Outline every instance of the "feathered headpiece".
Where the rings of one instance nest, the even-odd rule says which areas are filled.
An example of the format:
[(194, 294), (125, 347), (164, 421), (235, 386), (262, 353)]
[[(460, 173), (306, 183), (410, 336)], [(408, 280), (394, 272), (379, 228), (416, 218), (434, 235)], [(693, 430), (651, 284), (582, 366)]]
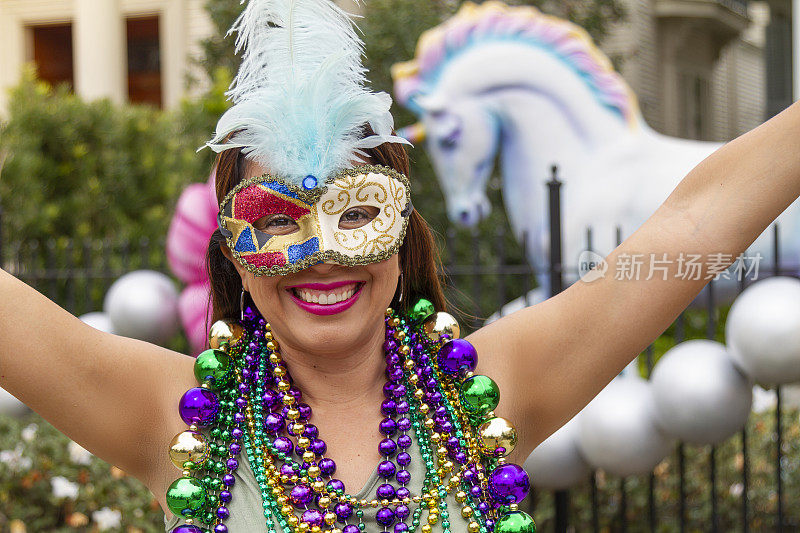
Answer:
[[(361, 62), (364, 45), (350, 16), (330, 0), (250, 0), (229, 33), (237, 31), (236, 52), (244, 51), (240, 68), (227, 94), (234, 105), (219, 119), (214, 137), (207, 145), (217, 152), (234, 147), (242, 147), (245, 154), (300, 187), (307, 176), (314, 176), (320, 185), (333, 173), (352, 166), (353, 160), (364, 162), (364, 150), (388, 142), (408, 143), (405, 139), (392, 135), (391, 97), (387, 94), (372, 92), (366, 86), (366, 71)], [(368, 123), (376, 134), (363, 139), (363, 127)]]

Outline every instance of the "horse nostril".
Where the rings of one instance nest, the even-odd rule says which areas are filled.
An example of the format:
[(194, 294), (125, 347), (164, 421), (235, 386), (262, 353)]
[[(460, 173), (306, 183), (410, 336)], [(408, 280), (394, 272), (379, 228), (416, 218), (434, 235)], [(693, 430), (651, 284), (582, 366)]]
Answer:
[(463, 223), (467, 223), (469, 219), (469, 212), (466, 210), (462, 210), (459, 214), (460, 221)]

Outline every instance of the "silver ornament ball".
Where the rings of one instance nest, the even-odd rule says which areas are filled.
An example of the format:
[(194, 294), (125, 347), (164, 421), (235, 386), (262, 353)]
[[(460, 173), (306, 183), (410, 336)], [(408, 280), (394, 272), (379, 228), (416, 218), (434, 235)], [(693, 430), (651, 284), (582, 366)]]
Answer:
[(739, 431), (744, 426), (750, 413), (752, 401), (752, 382), (735, 367), (724, 345), (710, 340), (691, 340), (679, 344), (665, 353), (656, 366), (650, 379), (655, 401), (657, 420), (662, 429), (672, 436), (692, 444), (704, 445), (720, 443)]
[(30, 413), (30, 409), (13, 395), (0, 387), (0, 414), (16, 418), (20, 418)]
[(738, 367), (757, 382), (769, 384), (784, 384), (800, 381), (800, 280), (786, 277), (773, 277), (758, 282), (747, 288), (734, 302), (728, 315), (725, 332), (729, 354)]
[(563, 490), (574, 486), (586, 479), (591, 469), (580, 453), (578, 441), (578, 422), (579, 414), (564, 425), (534, 449), (525, 462), (523, 466), (530, 476), (531, 484), (537, 488), (549, 490)]
[(584, 410), (579, 418), (579, 444), (581, 452), (589, 464), (617, 476), (639, 475), (649, 473), (670, 452), (673, 442), (656, 424), (652, 390), (647, 382), (637, 377), (618, 377), (609, 384)]
[(114, 334), (115, 333), (113, 324), (109, 315), (103, 312), (91, 312), (78, 317), (81, 321), (90, 326), (103, 332)]
[(162, 273), (146, 270), (142, 270), (129, 273), (119, 278), (111, 287), (105, 297), (104, 310), (110, 318), (115, 332), (120, 335), (158, 344), (165, 342), (177, 332), (178, 324), (178, 294), (172, 281)]

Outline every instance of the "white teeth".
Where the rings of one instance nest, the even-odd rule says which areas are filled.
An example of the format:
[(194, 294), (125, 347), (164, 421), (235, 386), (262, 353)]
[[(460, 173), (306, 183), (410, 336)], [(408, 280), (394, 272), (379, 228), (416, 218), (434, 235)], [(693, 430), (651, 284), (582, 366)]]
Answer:
[(295, 293), (299, 299), (306, 302), (324, 305), (330, 305), (344, 301), (352, 297), (356, 291), (356, 286), (342, 293), (337, 292), (327, 293), (319, 291), (314, 291), (296, 288)]

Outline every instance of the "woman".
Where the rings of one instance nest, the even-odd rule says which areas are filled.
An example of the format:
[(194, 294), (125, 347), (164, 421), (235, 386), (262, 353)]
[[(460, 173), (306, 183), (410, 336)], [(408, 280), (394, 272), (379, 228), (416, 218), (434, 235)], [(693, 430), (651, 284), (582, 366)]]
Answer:
[[(208, 249), (215, 320), (244, 318), (249, 328), (241, 345), (235, 335), (223, 346), (234, 359), (257, 349), (275, 368), (292, 373), (281, 398), (292, 408), (289, 385), (314, 412), (297, 436), (286, 432), (287, 419), (276, 417), (293, 448), (308, 449), (300, 440), (313, 422), (327, 449), (305, 464), (317, 465), (321, 456), (335, 460), (335, 476), (357, 500), (374, 498), (382, 483), (375, 464), (400, 456), (377, 445), (387, 435), (385, 407), (387, 353), (398, 351), (399, 329), (420, 336), (418, 325), (385, 317), (386, 307), (407, 312), (420, 296), (429, 299), (440, 312), (444, 307), (429, 230), (420, 216), (404, 207), (404, 232), (395, 233), (390, 255), (367, 261), (334, 259), (337, 255), (292, 269), (290, 262), (255, 264), (231, 237), (248, 229), (265, 233), (272, 244), (286, 241), (297, 245), (306, 220), (264, 197), (253, 209), (272, 208), (261, 217), (238, 221), (235, 205), (253, 187), (265, 187), (264, 175), (274, 175), (284, 154), (268, 149), (262, 157), (243, 156), (242, 144), (219, 146), (217, 193), (221, 206), (220, 228)], [(166, 452), (175, 435), (186, 433), (185, 411), (175, 408), (185, 391), (197, 388), (194, 359), (147, 343), (102, 333), (87, 326), (5, 272), (0, 272), (0, 384), (89, 451), (143, 481), (165, 510), (168, 531), (184, 522), (169, 511), (166, 494), (180, 474)], [(554, 298), (501, 319), (466, 337), (480, 355), (474, 374), (491, 376), (502, 392), (496, 412), (519, 427), (519, 443), (503, 461), (520, 464), (533, 448), (585, 406), (623, 367), (667, 327), (708, 281), (683, 280), (672, 270), (667, 277), (623, 281), (609, 275), (591, 283), (576, 283)], [(613, 273), (618, 258), (635, 253), (653, 253), (675, 259), (680, 253), (739, 255), (800, 193), (800, 158), (796, 155), (800, 136), (800, 103), (720, 149), (692, 171), (648, 221), (606, 258)], [(257, 474), (250, 457), (272, 461), (276, 451), (240, 452), (231, 483), (223, 486), (234, 498), (216, 496), (224, 511), (216, 511), (214, 532), (265, 530), (265, 514), (280, 515), (267, 501), (289, 506), (283, 519), (288, 531), (351, 531), (361, 523), (367, 531), (406, 531), (416, 515), (424, 530), (485, 531), (490, 510), (477, 520), (478, 504), (468, 512), (453, 489), (422, 516), (392, 508), (394, 515), (377, 520), (374, 509), (318, 526), (295, 516), (324, 505), (328, 492), (304, 501), (299, 492), (280, 500)], [(379, 175), (399, 190), (409, 163), (403, 148), (382, 133), (389, 142), (359, 148), (347, 176)], [(386, 206), (356, 205), (335, 217), (339, 230), (355, 231), (376, 220)], [(409, 447), (410, 495), (419, 495), (425, 470), (418, 440)], [(249, 398), (241, 411), (250, 415), (260, 408)], [(502, 531), (533, 531), (524, 521)], [(307, 1), (315, 18), (326, 7)], [(217, 135), (230, 138), (232, 128), (218, 127)], [(352, 143), (375, 138), (362, 130)], [(294, 491), (299, 483), (286, 478), (286, 491)], [(263, 379), (251, 387), (270, 387), (273, 381)], [(248, 380), (238, 366), (237, 379), (247, 386)], [(282, 523), (276, 518), (272, 529), (281, 531)]]

